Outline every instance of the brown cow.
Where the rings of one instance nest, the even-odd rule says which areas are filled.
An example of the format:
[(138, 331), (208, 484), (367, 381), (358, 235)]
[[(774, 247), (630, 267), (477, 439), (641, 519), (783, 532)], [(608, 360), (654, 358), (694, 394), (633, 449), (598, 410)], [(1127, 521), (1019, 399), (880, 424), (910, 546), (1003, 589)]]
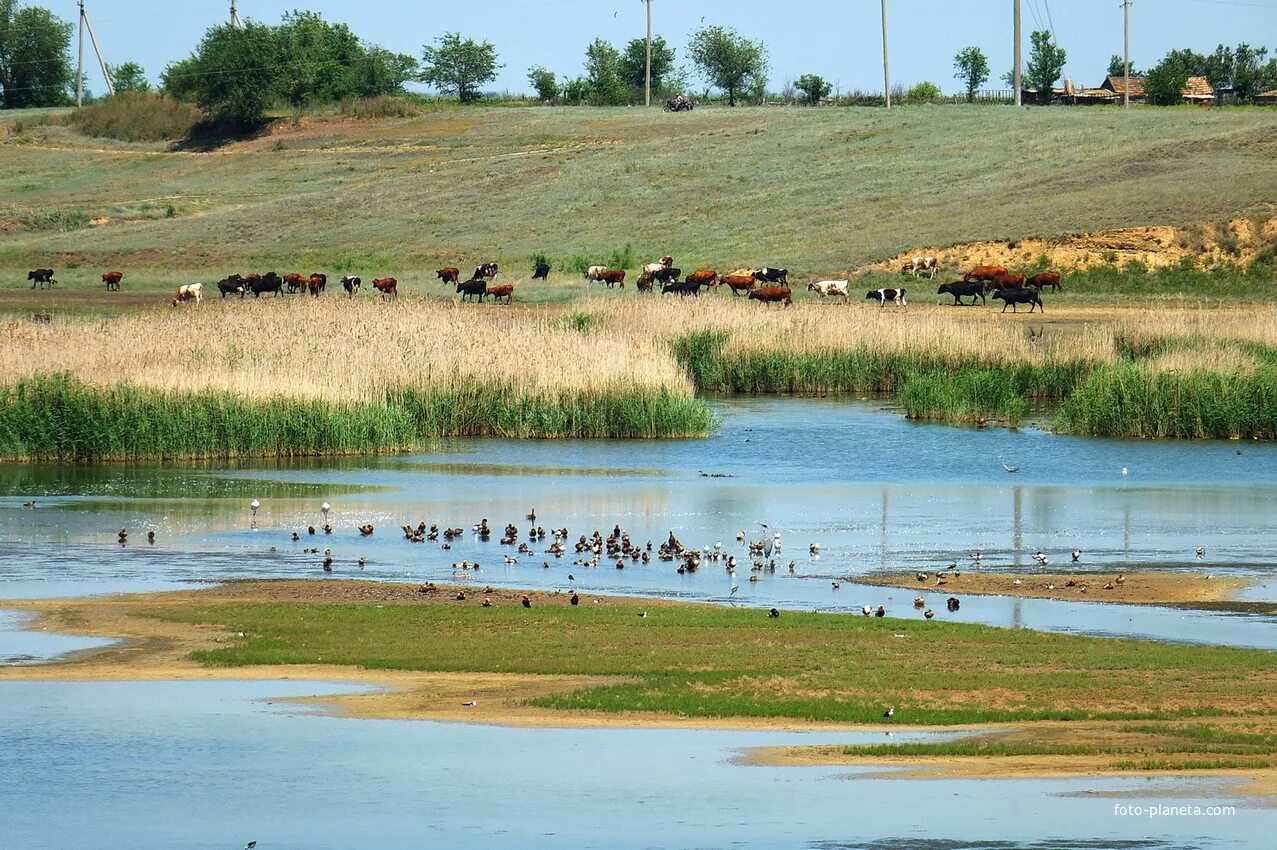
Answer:
[(397, 279), (392, 277), (381, 279), (374, 279), (371, 284), (381, 293), (383, 298), (388, 295), (393, 298), (397, 298)]
[(446, 284), (451, 284), (456, 285), (459, 281), (459, 269), (455, 267), (445, 267), (437, 270), (437, 275), (440, 281)]
[(490, 285), (486, 287), (486, 295), (493, 297), (495, 301), (499, 301), (504, 298), (507, 305), (512, 304), (512, 297), (515, 285), (508, 283), (497, 285)]
[(283, 277), (288, 292), (293, 293), (307, 288), (308, 282), (307, 278), (301, 274), (297, 273), (286, 273)]
[(742, 292), (749, 292), (756, 286), (758, 282), (752, 274), (730, 274), (719, 277), (719, 283), (728, 286), (735, 296), (740, 296)]
[(964, 274), (963, 281), (968, 282), (973, 280), (990, 281), (994, 279), (997, 275), (1007, 273), (1008, 269), (1003, 266), (986, 265), (977, 267)]
[(708, 287), (716, 285), (719, 281), (718, 272), (713, 269), (700, 269), (685, 278), (686, 282)]
[(1049, 286), (1056, 291), (1062, 290), (1061, 275), (1057, 272), (1046, 272), (1032, 276), (1028, 279), (1027, 284), (1039, 290)]
[(1024, 288), (1026, 281), (1026, 276), (1022, 274), (1017, 275), (1004, 272), (995, 276), (992, 280), (987, 282), (985, 287), (987, 292), (999, 291), (1005, 289), (1009, 289)]
[(786, 307), (792, 304), (791, 291), (789, 287), (773, 286), (769, 286), (749, 291), (748, 298), (758, 300), (770, 306), (771, 303), (781, 303)]
[(312, 296), (317, 297), (326, 288), (326, 275), (317, 273), (311, 275), (307, 282), (307, 286), (309, 291)]
[(609, 269), (604, 269), (597, 272), (594, 279), (606, 284), (610, 289), (615, 285), (620, 285), (623, 289), (626, 273), (624, 270)]
[(120, 283), (123, 277), (123, 273), (116, 271), (104, 273), (100, 278), (105, 285), (107, 291), (118, 291), (120, 287)]
[(645, 268), (637, 279), (636, 285), (639, 292), (652, 292), (654, 288), (654, 274)]

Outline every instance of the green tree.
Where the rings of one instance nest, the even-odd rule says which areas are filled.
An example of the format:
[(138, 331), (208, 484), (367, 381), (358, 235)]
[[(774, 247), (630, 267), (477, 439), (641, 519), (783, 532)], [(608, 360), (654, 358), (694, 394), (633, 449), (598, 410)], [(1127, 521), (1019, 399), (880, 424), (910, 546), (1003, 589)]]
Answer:
[(358, 87), (356, 80), (356, 64), (363, 59), (365, 51), (357, 38), (346, 25), (329, 23), (314, 12), (295, 11), (284, 15), (282, 22), (274, 30), (275, 53), (271, 59), (279, 65), (278, 94), (293, 106), (331, 102), (356, 95)]
[(146, 77), (143, 69), (138, 63), (130, 61), (113, 67), (108, 65), (112, 82), (116, 93), (135, 92), (146, 92), (150, 90), (150, 84)]
[(490, 43), (463, 39), (460, 33), (446, 33), (437, 40), (437, 46), (428, 46), (423, 47), (421, 80), (437, 89), (445, 95), (455, 95), (463, 103), (471, 103), (480, 99), (482, 85), (495, 79), (497, 70), (504, 66), (498, 63), (495, 47)]
[(819, 75), (813, 74), (804, 74), (794, 81), (794, 87), (800, 94), (799, 98), (802, 103), (814, 106), (818, 104), (832, 92), (832, 85)]
[(559, 86), (555, 74), (544, 67), (534, 66), (528, 70), (528, 79), (536, 93), (538, 100), (549, 103), (555, 101), (559, 94)]
[(394, 52), (375, 45), (364, 45), (362, 56), (356, 60), (353, 71), (356, 92), (360, 98), (402, 93), (407, 82), (416, 78), (418, 71), (417, 61), (413, 56)]
[(280, 76), (278, 64), (263, 59), (277, 55), (274, 28), (250, 21), (242, 29), (226, 24), (210, 28), (192, 57), (169, 67), (164, 74), (164, 86), (170, 91), (188, 96), (217, 121), (243, 128), (258, 127), (264, 122), (266, 109), (278, 99)]
[[(658, 96), (680, 86), (675, 66), (676, 56), (674, 48), (669, 46), (663, 37), (654, 36), (652, 43), (652, 55), (651, 66), (653, 95)], [(622, 82), (635, 93), (635, 100), (638, 101), (645, 89), (646, 61), (646, 39), (640, 38), (629, 41), (621, 55), (619, 72)]]
[(1255, 48), (1246, 43), (1241, 43), (1233, 52), (1234, 62), (1232, 87), (1234, 95), (1240, 103), (1250, 103), (1263, 90), (1262, 83), (1266, 80), (1264, 64), (1268, 51), (1265, 47)]
[[(1122, 56), (1113, 53), (1109, 61), (1106, 75), (1116, 78), (1124, 77), (1125, 73), (1124, 60)], [(1138, 71), (1132, 62), (1130, 73), (1132, 77), (1144, 76), (1144, 72)]]
[(631, 93), (621, 76), (622, 57), (620, 52), (611, 44), (599, 38), (586, 47), (585, 79), (588, 90), (587, 101), (596, 106), (619, 105), (628, 103)]
[(1066, 62), (1066, 51), (1054, 43), (1050, 32), (1039, 30), (1031, 34), (1032, 45), (1023, 80), (1025, 86), (1038, 92), (1041, 102), (1046, 103), (1050, 102), (1054, 85), (1060, 78)]
[(1183, 99), (1183, 91), (1188, 79), (1192, 74), (1191, 69), (1182, 63), (1168, 58), (1153, 68), (1145, 75), (1144, 86), (1145, 99), (1152, 105), (1169, 106), (1181, 103)]
[(17, 7), (17, 0), (0, 0), (0, 107), (17, 108), (67, 105), (76, 78), (68, 53), (73, 28), (46, 9), (38, 7)]
[(987, 58), (982, 50), (977, 46), (969, 46), (958, 52), (954, 58), (955, 78), (961, 81), (964, 86), (968, 102), (973, 102), (976, 93), (979, 89), (988, 79), (990, 75), (990, 67)]
[(731, 106), (735, 106), (742, 91), (755, 94), (765, 89), (768, 70), (767, 50), (764, 44), (747, 39), (728, 27), (706, 26), (693, 33), (688, 48), (690, 57), (709, 84), (726, 92)]

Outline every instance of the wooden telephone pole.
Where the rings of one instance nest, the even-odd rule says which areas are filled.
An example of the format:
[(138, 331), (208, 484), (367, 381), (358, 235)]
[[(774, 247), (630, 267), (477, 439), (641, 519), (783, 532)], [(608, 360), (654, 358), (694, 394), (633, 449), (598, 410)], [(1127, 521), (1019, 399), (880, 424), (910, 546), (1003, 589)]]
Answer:
[(1130, 12), (1131, 0), (1123, 0), (1124, 20), (1124, 82), (1123, 103), (1124, 109), (1130, 109), (1130, 71), (1131, 67), (1130, 56)]
[(882, 35), (883, 49), (884, 95), (886, 109), (891, 109), (891, 99), (889, 65), (888, 44), (888, 29), (887, 0), (881, 0)]
[(79, 0), (79, 35), (76, 92), (76, 106), (83, 106), (84, 62), (84, 37), (86, 30), (92, 46), (99, 63), (108, 94), (114, 95), (115, 91), (109, 70), (99, 47), (86, 10), (84, 6), (84, 0)]
[(1014, 0), (1013, 13), (1014, 45), (1014, 69), (1013, 73), (1014, 101), (1017, 107), (1022, 105), (1022, 34), (1021, 11), (1021, 0)]
[(647, 35), (646, 40), (646, 60), (645, 83), (645, 105), (651, 107), (652, 54), (652, 0), (643, 0), (646, 4)]

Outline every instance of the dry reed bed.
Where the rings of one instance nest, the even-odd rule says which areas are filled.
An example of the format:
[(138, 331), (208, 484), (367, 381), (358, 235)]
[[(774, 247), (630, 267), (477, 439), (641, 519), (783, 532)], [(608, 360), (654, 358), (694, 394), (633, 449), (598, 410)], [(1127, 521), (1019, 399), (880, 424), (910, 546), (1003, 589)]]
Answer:
[(0, 325), (0, 368), (4, 384), (47, 373), (67, 373), (88, 384), (102, 386), (122, 383), (177, 392), (220, 390), (251, 399), (280, 398), (319, 399), (338, 402), (382, 400), (393, 389), (449, 390), (498, 384), (517, 394), (543, 398), (568, 391), (604, 394), (620, 391), (660, 391), (691, 398), (695, 389), (662, 340), (641, 335), (581, 334), (550, 313), (452, 305), (300, 300), (208, 304), (105, 320), (71, 320), (44, 325), (14, 322)]

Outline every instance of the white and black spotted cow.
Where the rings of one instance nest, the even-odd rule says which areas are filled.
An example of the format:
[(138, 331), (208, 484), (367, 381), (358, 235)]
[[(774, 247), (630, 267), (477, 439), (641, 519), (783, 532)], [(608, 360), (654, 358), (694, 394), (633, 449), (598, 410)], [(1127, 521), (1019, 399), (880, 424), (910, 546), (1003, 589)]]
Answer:
[(907, 309), (906, 291), (904, 288), (898, 289), (885, 288), (883, 289), (867, 291), (866, 300), (876, 300), (880, 302), (883, 309), (889, 301), (902, 308)]

